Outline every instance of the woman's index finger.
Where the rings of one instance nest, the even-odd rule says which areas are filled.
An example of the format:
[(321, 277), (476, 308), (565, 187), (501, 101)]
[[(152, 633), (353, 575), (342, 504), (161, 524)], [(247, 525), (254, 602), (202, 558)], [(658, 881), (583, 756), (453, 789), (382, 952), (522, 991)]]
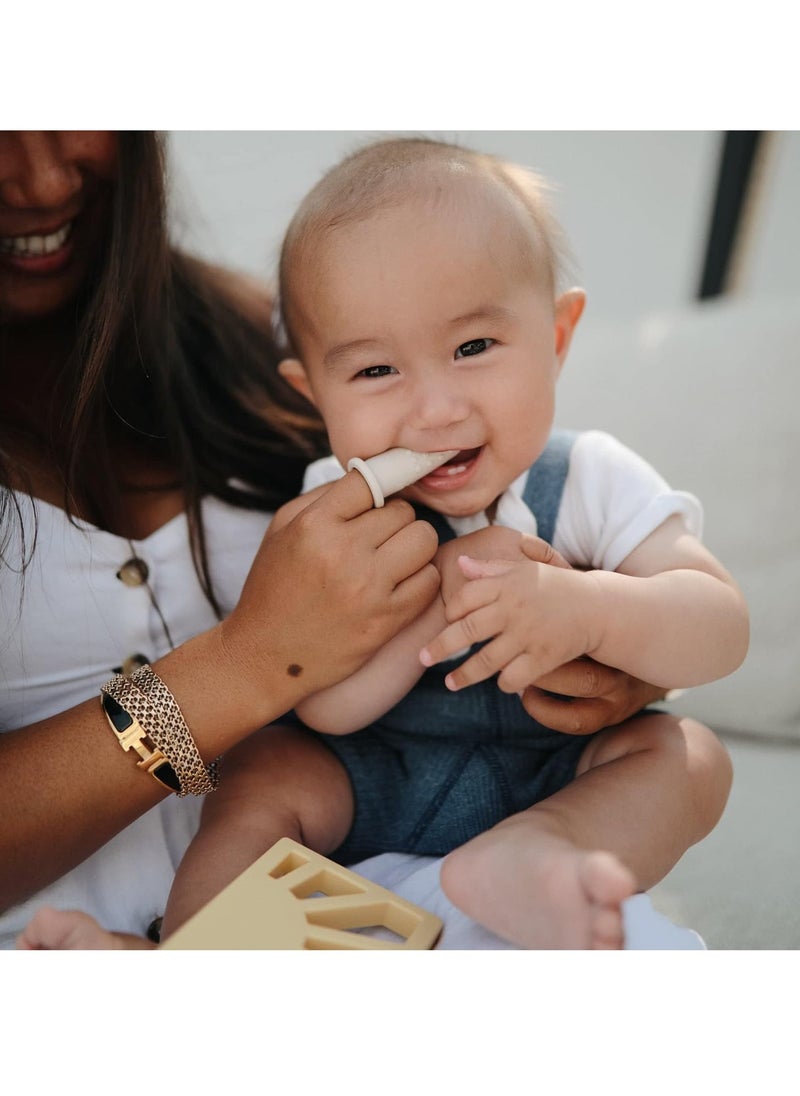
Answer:
[(324, 495), (313, 504), (315, 507), (327, 509), (333, 517), (348, 521), (364, 513), (373, 508), (373, 498), (370, 489), (362, 475), (354, 469), (332, 483)]

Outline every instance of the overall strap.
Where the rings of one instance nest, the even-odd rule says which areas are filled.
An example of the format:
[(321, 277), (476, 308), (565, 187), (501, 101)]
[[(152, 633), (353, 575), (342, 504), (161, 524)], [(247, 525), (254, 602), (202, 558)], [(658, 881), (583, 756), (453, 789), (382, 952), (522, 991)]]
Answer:
[(416, 502), (412, 503), (417, 518), (429, 522), (434, 528), (438, 536), (440, 544), (455, 539), (456, 535), (454, 531), (446, 519), (443, 515)]
[(571, 450), (578, 435), (576, 431), (558, 429), (553, 431), (543, 452), (530, 470), (523, 493), (523, 500), (536, 517), (538, 536), (551, 544), (564, 487), (569, 468)]

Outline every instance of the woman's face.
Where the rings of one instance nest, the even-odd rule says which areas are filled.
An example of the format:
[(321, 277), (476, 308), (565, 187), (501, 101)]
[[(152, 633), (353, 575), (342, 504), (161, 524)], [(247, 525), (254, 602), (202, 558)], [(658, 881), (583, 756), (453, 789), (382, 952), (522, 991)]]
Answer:
[(111, 194), (117, 170), (118, 139), (116, 133), (95, 131), (0, 131), (0, 322), (26, 323), (50, 316), (75, 297), (101, 247), (108, 228)]

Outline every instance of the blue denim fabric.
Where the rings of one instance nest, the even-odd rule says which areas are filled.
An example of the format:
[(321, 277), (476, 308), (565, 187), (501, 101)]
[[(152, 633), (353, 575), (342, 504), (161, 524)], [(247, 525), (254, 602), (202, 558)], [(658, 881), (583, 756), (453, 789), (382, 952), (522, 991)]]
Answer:
[[(440, 856), (508, 817), (555, 793), (571, 781), (589, 738), (566, 735), (541, 726), (526, 713), (519, 698), (499, 691), (494, 678), (454, 694), (442, 683), (454, 662), (428, 669), (411, 692), (375, 724), (349, 736), (319, 736), (345, 766), (354, 789), (355, 813), (352, 829), (333, 857), (347, 864), (388, 850)], [(551, 543), (575, 434), (556, 430), (529, 475), (523, 499), (536, 515), (539, 535)], [(419, 515), (431, 521), (443, 541), (455, 534), (441, 515), (420, 511)]]

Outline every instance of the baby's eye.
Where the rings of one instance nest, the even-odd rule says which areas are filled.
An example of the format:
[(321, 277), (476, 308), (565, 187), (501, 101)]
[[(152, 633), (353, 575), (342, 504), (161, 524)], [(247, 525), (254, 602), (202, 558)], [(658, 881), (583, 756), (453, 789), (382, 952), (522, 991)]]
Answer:
[(482, 353), (494, 344), (494, 340), (489, 338), (480, 338), (466, 342), (458, 347), (455, 353), (456, 358), (472, 356)]
[(375, 378), (386, 376), (396, 372), (395, 368), (387, 365), (374, 365), (361, 370), (354, 376), (358, 377)]

